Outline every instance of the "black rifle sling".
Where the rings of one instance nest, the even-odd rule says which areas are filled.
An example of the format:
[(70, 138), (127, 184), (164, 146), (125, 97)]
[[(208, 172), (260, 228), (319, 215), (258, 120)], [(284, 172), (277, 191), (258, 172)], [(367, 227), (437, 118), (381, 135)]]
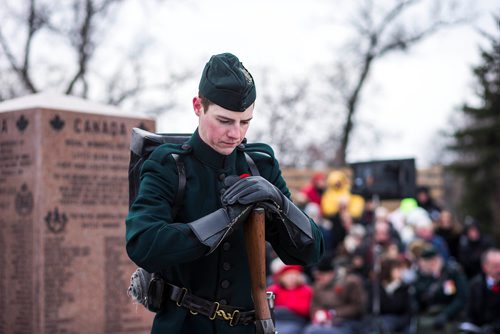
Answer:
[[(186, 185), (186, 177), (185, 166), (180, 155), (172, 153), (172, 156), (176, 164), (178, 175), (178, 190), (173, 204), (172, 213), (172, 217), (175, 218), (181, 207)], [(250, 171), (253, 176), (259, 176), (260, 174), (257, 166), (252, 158), (245, 152), (244, 154), (249, 167)]]
[(245, 152), (244, 153), (245, 157), (249, 167), (250, 171), (253, 176), (260, 176), (260, 174), (256, 165), (253, 159)]
[(174, 202), (172, 210), (172, 218), (175, 218), (180, 209), (185, 190), (186, 182), (186, 176), (185, 167), (184, 163), (179, 155), (173, 153), (172, 155), (175, 162), (178, 174), (178, 190)]

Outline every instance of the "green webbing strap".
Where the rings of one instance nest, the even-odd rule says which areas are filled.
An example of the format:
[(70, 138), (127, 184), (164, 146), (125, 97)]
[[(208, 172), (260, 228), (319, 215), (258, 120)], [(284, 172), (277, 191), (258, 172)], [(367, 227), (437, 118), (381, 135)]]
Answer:
[[(176, 164), (178, 175), (178, 188), (176, 196), (173, 204), (172, 211), (172, 217), (174, 220), (181, 207), (187, 181), (186, 178), (186, 174), (184, 162), (179, 154), (172, 153), (172, 157), (173, 157)], [(255, 163), (253, 159), (245, 152), (244, 154), (250, 170), (251, 174), (255, 176), (259, 176), (260, 174), (258, 168)]]

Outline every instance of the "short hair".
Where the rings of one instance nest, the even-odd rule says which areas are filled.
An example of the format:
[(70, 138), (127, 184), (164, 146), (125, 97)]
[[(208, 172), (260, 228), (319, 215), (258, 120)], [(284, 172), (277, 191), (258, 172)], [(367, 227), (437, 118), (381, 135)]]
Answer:
[(202, 106), (203, 106), (204, 112), (206, 112), (208, 110), (209, 106), (215, 104), (207, 98), (201, 94), (199, 92), (198, 97), (200, 98)]

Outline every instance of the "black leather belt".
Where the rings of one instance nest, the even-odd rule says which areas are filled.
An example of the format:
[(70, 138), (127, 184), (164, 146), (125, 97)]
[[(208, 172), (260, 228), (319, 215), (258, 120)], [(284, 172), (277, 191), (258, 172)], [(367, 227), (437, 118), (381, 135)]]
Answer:
[(187, 308), (193, 315), (200, 314), (205, 316), (212, 320), (218, 319), (228, 321), (230, 326), (247, 325), (254, 323), (255, 319), (255, 310), (247, 311), (241, 311), (239, 308), (227, 305), (223, 305), (218, 302), (212, 302), (189, 293), (187, 289), (178, 287), (169, 283), (166, 283), (167, 291), (167, 295), (169, 299), (175, 302), (177, 306)]

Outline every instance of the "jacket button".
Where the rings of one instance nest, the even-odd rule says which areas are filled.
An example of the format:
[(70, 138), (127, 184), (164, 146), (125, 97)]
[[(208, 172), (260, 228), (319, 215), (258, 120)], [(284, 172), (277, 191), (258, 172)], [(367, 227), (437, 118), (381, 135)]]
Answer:
[(225, 192), (226, 190), (226, 188), (221, 188), (223, 189), (219, 189), (221, 190), (219, 191), (222, 196)]
[(227, 300), (226, 299), (222, 299), (218, 302), (222, 305), (227, 305)]
[(189, 144), (183, 144), (181, 147), (183, 150), (188, 151), (192, 148), (191, 147)]
[(223, 246), (223, 250), (226, 251), (230, 250), (231, 246), (232, 245), (228, 242), (224, 242)]
[(223, 266), (223, 270), (228, 271), (231, 269), (231, 264), (227, 262), (224, 262), (222, 268)]
[(221, 181), (225, 181), (224, 180), (226, 176), (224, 173), (222, 173), (218, 175), (218, 179)]
[(230, 282), (227, 280), (223, 280), (221, 283), (221, 287), (224, 289), (226, 289), (230, 286)]

